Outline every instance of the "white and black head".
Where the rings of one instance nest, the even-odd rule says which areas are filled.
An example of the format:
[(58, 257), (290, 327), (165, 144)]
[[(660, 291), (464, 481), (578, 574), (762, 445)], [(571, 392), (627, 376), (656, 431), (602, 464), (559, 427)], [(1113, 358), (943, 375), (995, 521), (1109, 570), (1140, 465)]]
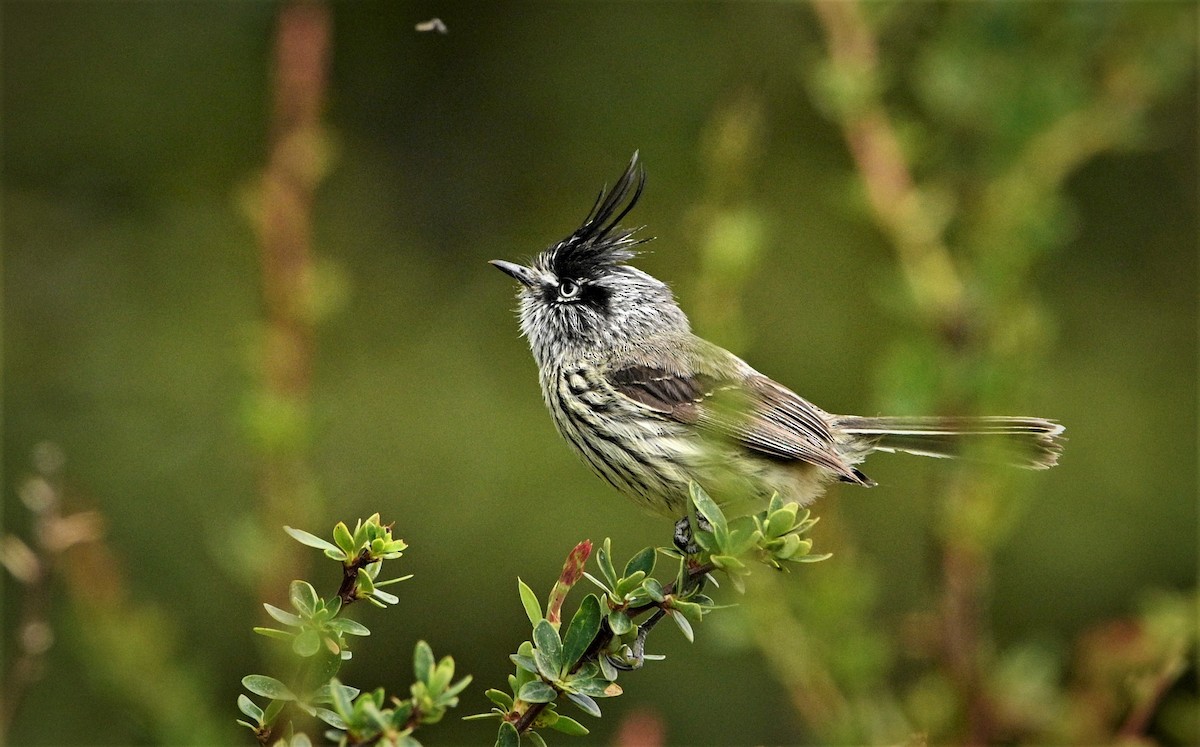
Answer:
[(611, 190), (603, 189), (582, 225), (568, 236), (541, 253), (527, 266), (499, 260), (490, 262), (520, 282), (520, 323), (540, 366), (566, 355), (579, 356), (631, 343), (657, 333), (687, 331), (688, 322), (667, 285), (644, 272), (625, 263), (636, 256), (635, 247), (649, 240), (634, 237), (640, 228), (625, 229), (618, 225), (639, 200), (646, 181), (636, 151), (623, 175)]

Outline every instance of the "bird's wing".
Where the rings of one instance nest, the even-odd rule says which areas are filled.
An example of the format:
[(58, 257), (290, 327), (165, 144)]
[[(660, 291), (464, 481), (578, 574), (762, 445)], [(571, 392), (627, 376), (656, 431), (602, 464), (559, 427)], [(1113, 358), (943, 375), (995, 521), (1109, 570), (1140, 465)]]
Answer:
[[(618, 393), (665, 417), (732, 441), (751, 451), (770, 458), (785, 461), (802, 461), (824, 467), (853, 482), (867, 480), (843, 458), (823, 413), (813, 405), (770, 379), (749, 369), (714, 363), (710, 353), (691, 360), (687, 366), (663, 366), (641, 363), (626, 365), (606, 371), (606, 378)], [(733, 355), (717, 348), (720, 353), (740, 363)]]

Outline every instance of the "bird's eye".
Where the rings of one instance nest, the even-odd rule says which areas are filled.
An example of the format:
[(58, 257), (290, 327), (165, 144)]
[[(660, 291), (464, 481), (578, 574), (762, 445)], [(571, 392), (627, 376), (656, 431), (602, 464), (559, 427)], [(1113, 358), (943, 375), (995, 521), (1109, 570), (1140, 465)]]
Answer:
[(579, 295), (581, 288), (579, 284), (571, 280), (563, 280), (559, 285), (558, 291), (560, 299), (573, 299)]

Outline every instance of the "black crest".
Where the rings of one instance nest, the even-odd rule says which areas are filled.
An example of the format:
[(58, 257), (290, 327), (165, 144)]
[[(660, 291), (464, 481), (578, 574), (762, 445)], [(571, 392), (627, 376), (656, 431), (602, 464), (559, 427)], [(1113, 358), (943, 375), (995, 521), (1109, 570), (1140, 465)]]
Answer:
[(625, 171), (612, 189), (602, 189), (583, 224), (570, 235), (548, 250), (542, 257), (555, 276), (582, 279), (597, 277), (610, 267), (632, 259), (636, 254), (634, 247), (651, 239), (635, 239), (634, 235), (640, 228), (625, 229), (620, 227), (620, 222), (633, 208), (641, 196), (645, 183), (645, 174), (635, 151)]

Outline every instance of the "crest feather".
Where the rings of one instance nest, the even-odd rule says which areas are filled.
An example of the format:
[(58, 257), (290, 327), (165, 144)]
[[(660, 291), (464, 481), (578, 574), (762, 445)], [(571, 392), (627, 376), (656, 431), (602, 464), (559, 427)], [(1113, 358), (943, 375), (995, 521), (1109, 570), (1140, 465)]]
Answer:
[(606, 269), (636, 257), (635, 247), (650, 240), (633, 238), (640, 227), (625, 230), (619, 223), (636, 205), (644, 188), (646, 177), (639, 160), (639, 153), (635, 151), (625, 171), (610, 191), (607, 187), (602, 189), (582, 225), (567, 237), (546, 251), (542, 258), (547, 267), (558, 277), (590, 278), (602, 274)]

